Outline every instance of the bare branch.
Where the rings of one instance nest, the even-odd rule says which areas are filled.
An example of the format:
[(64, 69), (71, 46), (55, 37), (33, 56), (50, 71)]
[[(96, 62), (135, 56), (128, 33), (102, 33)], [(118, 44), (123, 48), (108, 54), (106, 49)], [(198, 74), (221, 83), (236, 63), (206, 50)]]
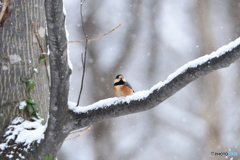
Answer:
[[(114, 31), (122, 25), (120, 23), (119, 25), (110, 31), (102, 35), (95, 38), (93, 38), (88, 40), (89, 42), (92, 41), (96, 40), (109, 34)], [(86, 42), (86, 40), (80, 40), (78, 41), (70, 41), (67, 43), (74, 43), (77, 42), (75, 43), (82, 42)]]
[[(44, 52), (41, 44), (39, 39), (37, 30), (33, 21), (34, 20), (31, 21), (34, 28), (36, 37), (39, 45), (42, 53)], [(44, 58), (45, 58), (45, 57), (44, 56)]]
[(83, 87), (84, 78), (85, 74), (86, 60), (87, 47), (88, 43), (88, 36), (85, 31), (83, 20), (82, 11), (82, 7), (84, 2), (81, 0), (80, 11), (81, 16), (81, 20), (83, 32), (85, 36), (86, 39), (85, 42), (86, 40), (85, 45), (85, 51), (83, 65), (83, 69), (82, 78), (80, 91), (77, 103), (77, 107), (79, 104), (81, 95)]
[(94, 124), (101, 121), (106, 119), (120, 116), (148, 110), (155, 107), (168, 98), (191, 82), (216, 70), (227, 67), (238, 59), (240, 58), (240, 38), (233, 42), (228, 45), (223, 47), (209, 55), (206, 55), (190, 62), (186, 64), (171, 75), (163, 82), (161, 82), (151, 88), (150, 90), (146, 91), (137, 92), (131, 96), (117, 98), (111, 98), (97, 102), (91, 105), (84, 107), (75, 107), (75, 103), (73, 104), (69, 103), (69, 111), (72, 115), (71, 121), (74, 128), (78, 128), (83, 127)]
[(90, 131), (91, 127), (92, 126), (89, 126), (84, 129), (79, 131), (78, 131), (70, 133), (70, 134), (74, 134), (75, 133), (85, 131), (82, 133), (77, 135), (77, 136), (70, 138), (66, 139), (65, 141), (71, 140), (81, 136), (85, 134)]
[(81, 53), (81, 56), (82, 68), (84, 64), (83, 53)]
[(13, 9), (10, 10), (9, 7), (9, 3), (11, 3), (11, 0), (3, 0), (2, 2), (2, 6), (0, 12), (0, 27), (4, 27), (4, 25), (8, 18), (10, 16)]
[[(34, 20), (31, 21), (34, 28), (36, 37), (39, 45), (42, 53), (45, 51), (43, 49), (41, 43), (39, 39), (37, 30), (33, 21)], [(48, 79), (49, 89), (50, 91), (50, 78), (48, 72), (47, 63), (47, 59), (46, 61), (45, 56), (44, 54), (43, 57), (45, 59), (44, 62), (45, 60), (45, 65), (47, 77)]]
[(92, 126), (89, 126), (83, 129), (77, 130), (69, 133), (69, 135), (74, 134), (80, 132), (82, 132), (87, 130)]

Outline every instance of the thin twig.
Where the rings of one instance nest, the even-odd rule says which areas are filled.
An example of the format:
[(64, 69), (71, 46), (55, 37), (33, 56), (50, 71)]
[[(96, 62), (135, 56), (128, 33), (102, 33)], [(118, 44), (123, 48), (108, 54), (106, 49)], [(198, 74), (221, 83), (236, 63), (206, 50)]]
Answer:
[(81, 95), (83, 87), (83, 83), (85, 74), (86, 60), (87, 47), (88, 43), (88, 36), (85, 31), (83, 20), (82, 11), (83, 1), (81, 0), (80, 10), (81, 20), (83, 32), (85, 36), (86, 40), (85, 47), (85, 52), (84, 57), (83, 70), (82, 79), (80, 91), (77, 103), (77, 107), (79, 104)]
[[(41, 43), (39, 39), (37, 30), (33, 21), (34, 20), (31, 21), (34, 28), (36, 37), (39, 45), (41, 49), (41, 52), (44, 53)], [(45, 55), (43, 53), (43, 57), (45, 60), (45, 66), (48, 80), (49, 88), (50, 90), (50, 78), (48, 72), (47, 63)]]
[(83, 54), (84, 53), (81, 53), (81, 57), (82, 67), (84, 65)]
[[(89, 42), (95, 40), (99, 39), (100, 38), (109, 34), (114, 31), (122, 25), (120, 23), (119, 25), (107, 33), (104, 34), (95, 38), (90, 39), (88, 40)], [(67, 43), (73, 43), (78, 42), (76, 43), (81, 42), (86, 42), (86, 40), (80, 40), (78, 41), (70, 41)]]
[[(42, 53), (44, 52), (41, 44), (39, 39), (37, 30), (33, 21), (34, 20), (31, 21), (34, 28), (36, 37), (39, 45), (41, 49)], [(45, 57), (44, 56), (44, 58), (45, 58)]]
[(71, 131), (69, 135), (72, 134), (79, 133), (77, 132), (82, 132), (89, 129), (90, 127), (91, 129), (91, 125), (83, 129), (72, 132)]
[(85, 134), (89, 131), (90, 131), (91, 127), (92, 126), (89, 126), (86, 131), (81, 134), (80, 134), (76, 136), (65, 140), (66, 141), (74, 139), (81, 136)]
[(8, 5), (10, 2), (9, 0), (5, 0), (1, 1), (2, 3), (2, 5), (0, 15), (0, 21), (1, 23), (4, 13), (5, 15), (5, 10), (7, 9)]
[(0, 2), (2, 2), (2, 4), (0, 12), (0, 27), (4, 27), (4, 25), (8, 18), (10, 16), (13, 9), (10, 10), (9, 7), (9, 3), (11, 3), (11, 0), (1, 0)]

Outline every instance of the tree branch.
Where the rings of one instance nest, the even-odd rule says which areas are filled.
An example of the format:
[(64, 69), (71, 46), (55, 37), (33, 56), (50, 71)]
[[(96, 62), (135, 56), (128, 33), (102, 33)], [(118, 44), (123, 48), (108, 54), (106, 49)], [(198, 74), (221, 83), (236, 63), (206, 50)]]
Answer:
[[(40, 48), (42, 53), (44, 53), (44, 51), (39, 38), (38, 35), (38, 33), (34, 23), (32, 19), (31, 21), (34, 28), (36, 37)], [(45, 55), (44, 54), (42, 55), (45, 60), (44, 59), (45, 63), (46, 72), (48, 80), (49, 89), (50, 91), (50, 79), (48, 69), (47, 60), (45, 59)]]
[[(63, 14), (63, 5), (62, 0), (46, 0), (45, 3), (48, 34), (50, 53), (50, 64), (51, 80), (50, 103), (50, 107), (49, 114), (53, 117), (57, 119), (61, 116), (64, 115), (67, 110), (65, 106), (66, 106), (68, 97), (69, 89), (69, 77), (71, 73), (71, 69), (69, 69), (68, 60), (67, 45), (67, 41), (65, 27), (65, 17)], [(50, 120), (48, 125), (52, 125)], [(65, 117), (61, 117), (62, 120)]]
[(2, 6), (0, 12), (0, 27), (4, 27), (4, 25), (8, 18), (10, 16), (13, 9), (11, 11), (9, 8), (9, 3), (11, 3), (11, 0), (2, 0), (1, 3), (2, 1)]
[(172, 74), (163, 82), (161, 82), (151, 88), (150, 90), (138, 92), (132, 95), (125, 98), (121, 97), (117, 98), (118, 97), (106, 99), (85, 107), (75, 107), (77, 103), (69, 102), (69, 111), (72, 116), (70, 120), (75, 129), (91, 125), (106, 119), (148, 110), (155, 107), (168, 98), (191, 82), (216, 70), (227, 67), (238, 59), (240, 58), (240, 37), (238, 39), (221, 48), (209, 55), (206, 55), (197, 59), (187, 63)]
[(82, 57), (83, 66), (83, 70), (82, 77), (81, 86), (78, 99), (76, 107), (77, 105), (78, 107), (80, 100), (81, 95), (83, 88), (83, 84), (85, 75), (86, 61), (87, 52), (88, 40), (88, 35), (86, 33), (83, 21), (82, 9), (83, 5), (84, 2), (81, 0), (80, 8), (80, 12), (82, 27), (83, 32), (85, 36), (85, 49), (84, 58)]
[[(110, 31), (106, 33), (103, 34), (103, 35), (93, 38), (89, 39), (88, 42), (96, 40), (105, 36), (109, 34), (119, 28), (122, 24), (119, 24), (119, 25)], [(86, 42), (86, 40), (80, 40), (76, 41), (70, 41), (67, 43), (73, 43)]]
[(45, 8), (47, 24), (50, 54), (50, 63), (51, 81), (50, 100), (48, 125), (45, 133), (45, 137), (37, 148), (35, 154), (36, 152), (34, 159), (42, 159), (45, 155), (49, 154), (55, 157), (62, 144), (64, 140), (67, 136), (70, 131), (66, 128), (67, 126), (66, 122), (69, 116), (66, 112), (68, 111), (67, 106), (69, 90), (69, 79), (71, 72), (68, 62), (67, 43), (66, 33), (65, 28), (65, 17), (63, 13), (63, 4), (62, 0), (45, 0)]

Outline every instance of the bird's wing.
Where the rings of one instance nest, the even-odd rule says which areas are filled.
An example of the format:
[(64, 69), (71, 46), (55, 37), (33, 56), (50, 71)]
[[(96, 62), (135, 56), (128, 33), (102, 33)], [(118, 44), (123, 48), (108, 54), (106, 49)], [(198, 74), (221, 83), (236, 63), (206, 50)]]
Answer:
[[(126, 86), (127, 86), (132, 89), (132, 87), (127, 81), (125, 82)], [(134, 90), (133, 91), (134, 93)]]

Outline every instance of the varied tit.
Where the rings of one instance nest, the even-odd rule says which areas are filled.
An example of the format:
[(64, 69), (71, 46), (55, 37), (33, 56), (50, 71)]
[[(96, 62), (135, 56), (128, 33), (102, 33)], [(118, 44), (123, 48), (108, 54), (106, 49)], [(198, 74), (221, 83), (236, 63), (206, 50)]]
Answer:
[(132, 94), (132, 92), (134, 92), (130, 84), (125, 80), (121, 74), (120, 74), (116, 76), (113, 87), (114, 91), (114, 92), (118, 97), (123, 96), (125, 97)]

